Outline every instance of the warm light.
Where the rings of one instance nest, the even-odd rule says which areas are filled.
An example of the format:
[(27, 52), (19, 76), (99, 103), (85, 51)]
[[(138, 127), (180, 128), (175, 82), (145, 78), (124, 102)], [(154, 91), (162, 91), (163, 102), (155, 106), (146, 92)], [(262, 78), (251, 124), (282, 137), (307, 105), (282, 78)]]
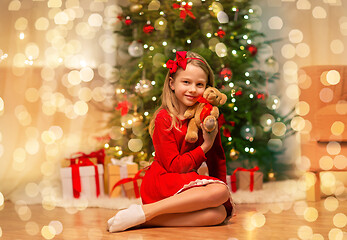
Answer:
[(332, 212), (336, 210), (338, 208), (339, 204), (339, 201), (334, 197), (331, 196), (327, 197), (324, 201), (324, 205), (325, 209)]
[(44, 238), (45, 239), (53, 239), (55, 236), (55, 229), (51, 226), (43, 226), (43, 228), (41, 230), (41, 234)]
[(22, 41), (25, 37), (25, 35), (22, 31), (19, 35), (19, 37)]
[(280, 17), (276, 16), (274, 16), (270, 18), (268, 22), (268, 24), (269, 28), (274, 30), (278, 30), (282, 29), (283, 25), (283, 21)]

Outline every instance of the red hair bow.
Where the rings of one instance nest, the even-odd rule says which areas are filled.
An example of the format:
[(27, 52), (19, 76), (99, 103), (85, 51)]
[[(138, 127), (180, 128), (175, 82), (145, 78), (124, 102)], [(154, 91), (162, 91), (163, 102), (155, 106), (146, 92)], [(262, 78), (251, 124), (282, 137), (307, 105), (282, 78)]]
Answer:
[(186, 57), (187, 51), (180, 51), (176, 52), (176, 61), (172, 60), (171, 59), (167, 61), (166, 66), (166, 67), (170, 69), (170, 74), (174, 73), (178, 70), (177, 69), (179, 65), (184, 71), (186, 68), (187, 63), (187, 59)]

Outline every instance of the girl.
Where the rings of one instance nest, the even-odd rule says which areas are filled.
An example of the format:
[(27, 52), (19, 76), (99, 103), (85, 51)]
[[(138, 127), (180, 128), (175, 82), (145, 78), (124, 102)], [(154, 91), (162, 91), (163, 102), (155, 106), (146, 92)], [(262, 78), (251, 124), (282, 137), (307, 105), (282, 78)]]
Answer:
[[(197, 102), (198, 97), (202, 96), (206, 86), (214, 86), (214, 75), (206, 60), (196, 53), (183, 51), (176, 53), (176, 61), (169, 60), (166, 65), (170, 70), (166, 77), (161, 98), (162, 104), (155, 113), (150, 124), (150, 130), (155, 150), (154, 161), (144, 176), (141, 187), (141, 196), (143, 205), (132, 205), (127, 209), (119, 211), (116, 215), (108, 220), (108, 231), (113, 232), (119, 232), (135, 226), (189, 226), (207, 226), (221, 224), (232, 216), (233, 205), (230, 191), (226, 184), (226, 165), (224, 152), (221, 143), (219, 128), (215, 128), (213, 132), (209, 133), (202, 127), (199, 133), (199, 140), (195, 143), (189, 143), (184, 140), (189, 120), (183, 117), (185, 110)], [(198, 175), (197, 170), (205, 160), (208, 167), (210, 176)]]

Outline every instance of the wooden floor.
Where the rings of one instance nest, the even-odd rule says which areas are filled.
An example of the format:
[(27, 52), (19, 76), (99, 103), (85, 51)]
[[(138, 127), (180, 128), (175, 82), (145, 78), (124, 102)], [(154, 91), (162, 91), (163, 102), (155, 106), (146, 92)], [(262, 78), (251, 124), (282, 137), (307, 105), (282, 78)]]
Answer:
[[(151, 228), (130, 230), (119, 233), (110, 233), (106, 231), (106, 220), (114, 215), (114, 210), (99, 208), (88, 208), (83, 210), (48, 207), (43, 208), (42, 205), (29, 205), (23, 208), (7, 201), (0, 209), (0, 239), (13, 240), (19, 239), (23, 240), (32, 239), (80, 239), (102, 240), (106, 239), (133, 240), (178, 239), (190, 240), (197, 239), (229, 240), (258, 239), (288, 239), (292, 240), (307, 239), (347, 239), (347, 225), (343, 225), (345, 221), (343, 215), (347, 216), (347, 201), (338, 201), (338, 208), (333, 201), (328, 205), (324, 199), (318, 202), (312, 203), (301, 202), (272, 204), (238, 204), (236, 215), (227, 225), (208, 227), (199, 227)], [(334, 217), (337, 213), (340, 218)], [(55, 231), (50, 230), (52, 225)], [(326, 208), (335, 208), (328, 210)], [(315, 217), (318, 212), (318, 218)]]

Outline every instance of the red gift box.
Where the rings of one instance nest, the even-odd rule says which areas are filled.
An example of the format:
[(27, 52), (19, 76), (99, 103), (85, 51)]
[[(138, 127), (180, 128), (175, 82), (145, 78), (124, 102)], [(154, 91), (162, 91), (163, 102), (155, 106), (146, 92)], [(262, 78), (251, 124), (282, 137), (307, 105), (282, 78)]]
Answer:
[(263, 173), (261, 172), (257, 172), (260, 168), (257, 166), (251, 169), (239, 168), (235, 169), (232, 175), (227, 175), (227, 180), (229, 187), (231, 187), (232, 192), (235, 192), (240, 189), (243, 190), (248, 190), (252, 192), (254, 190), (258, 190), (262, 189), (263, 177)]

